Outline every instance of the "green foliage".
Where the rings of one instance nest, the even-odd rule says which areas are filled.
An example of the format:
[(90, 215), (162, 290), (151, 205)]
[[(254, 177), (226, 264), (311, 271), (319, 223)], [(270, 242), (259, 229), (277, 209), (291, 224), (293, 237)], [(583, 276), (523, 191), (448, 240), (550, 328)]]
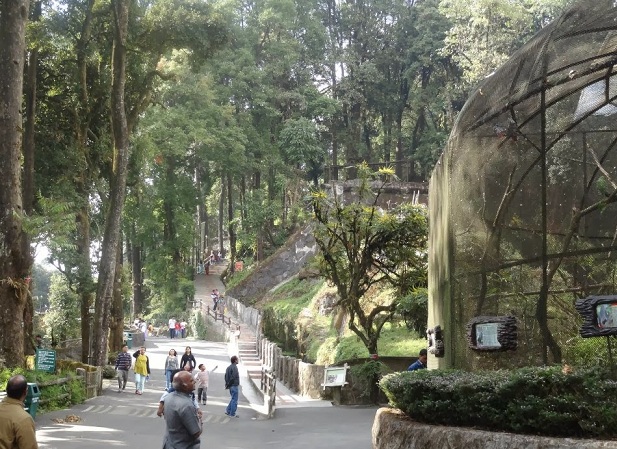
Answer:
[(367, 399), (370, 397), (371, 393), (375, 392), (373, 385), (375, 385), (383, 375), (391, 371), (385, 364), (378, 360), (371, 360), (361, 364), (355, 365), (350, 368), (353, 381), (353, 385), (355, 390), (361, 389), (361, 397)]
[(207, 327), (205, 318), (200, 310), (194, 310), (191, 315), (188, 323), (189, 327), (189, 333), (193, 336), (198, 339), (205, 340), (207, 337)]
[(378, 360), (371, 360), (364, 363), (358, 365), (352, 366), (350, 370), (354, 378), (363, 379), (367, 381), (377, 378), (390, 371), (392, 371), (384, 363)]
[[(311, 304), (316, 294), (324, 284), (320, 281), (302, 281), (298, 279), (291, 279), (273, 292), (269, 301), (262, 308), (262, 323), (264, 331), (272, 340), (279, 342), (284, 350), (298, 353), (307, 343), (304, 339), (304, 334), (310, 333), (310, 330), (305, 328), (305, 320), (310, 321), (313, 315), (312, 310), (309, 314), (311, 318), (305, 317), (304, 311), (311, 308)], [(310, 335), (305, 338), (310, 339)]]
[(352, 334), (340, 339), (335, 352), (335, 363), (344, 360), (350, 360), (358, 358), (365, 358), (370, 355), (367, 349), (357, 337)]
[(74, 324), (80, 320), (80, 304), (78, 295), (71, 290), (65, 277), (55, 273), (52, 277), (49, 295), (49, 300), (50, 308), (44, 316), (44, 323), (47, 335), (53, 334), (61, 340), (77, 338), (80, 332), (80, 328)]
[[(7, 382), (10, 377), (17, 374), (23, 374), (29, 383), (38, 383), (41, 395), (40, 400), (39, 411), (45, 412), (65, 408), (74, 404), (84, 403), (86, 396), (85, 388), (81, 378), (65, 371), (61, 371), (57, 374), (35, 371), (28, 371), (21, 369), (5, 369), (0, 370), (0, 391), (5, 391)], [(50, 384), (58, 379), (64, 379), (68, 377), (69, 381), (65, 383), (55, 385)]]
[(102, 367), (102, 375), (104, 379), (112, 379), (116, 377), (117, 373), (115, 370), (115, 366), (111, 365), (106, 365)]
[(262, 311), (272, 310), (275, 317), (278, 321), (289, 320), (293, 320), (298, 317), (301, 311), (308, 306), (318, 290), (323, 286), (321, 282), (309, 284), (296, 278), (287, 282), (277, 289), (272, 294), (276, 299), (270, 301), (262, 307)]
[(359, 184), (356, 198), (344, 201), (333, 191), (330, 197), (320, 190), (312, 193), (312, 204), (318, 224), (315, 231), (315, 238), (320, 251), (318, 258), (322, 275), (336, 286), (339, 298), (338, 304), (349, 314), (348, 326), (362, 341), (370, 353), (377, 353), (377, 341), (383, 325), (391, 319), (397, 306), (398, 295), (393, 297), (386, 303), (377, 303), (363, 299), (372, 287), (394, 287), (402, 296), (419, 287), (425, 287), (427, 282), (427, 252), (428, 222), (426, 208), (405, 203), (390, 209), (380, 207), (378, 201), (387, 183), (393, 176), (391, 169), (382, 169), (373, 173), (365, 163), (358, 166)]
[(446, 45), (442, 51), (446, 54), (450, 54), (463, 71), (463, 79), (467, 85), (474, 85), (494, 71), (503, 63), (534, 34), (549, 23), (560, 14), (571, 0), (538, 0), (527, 2), (514, 2), (507, 0), (445, 0), (440, 3), (441, 12), (453, 22), (446, 41)]
[[(595, 338), (583, 338), (579, 336), (569, 338), (563, 348), (563, 359), (569, 364), (573, 366), (598, 367), (608, 367), (610, 362), (607, 340), (599, 337)], [(612, 344), (615, 342), (614, 337), (608, 337), (613, 339)]]
[(239, 285), (247, 279), (254, 272), (255, 266), (252, 258), (246, 257), (242, 259), (243, 261), (243, 271), (235, 271), (231, 274), (232, 273), (227, 272), (228, 275), (224, 279), (227, 290), (231, 290)]
[(397, 312), (400, 313), (403, 318), (408, 329), (413, 330), (420, 335), (424, 334), (427, 328), (428, 310), (428, 288), (417, 288), (402, 297), (397, 305)]
[(279, 136), (281, 149), (287, 162), (297, 167), (319, 167), (325, 158), (326, 154), (325, 148), (318, 138), (318, 130), (314, 122), (306, 118), (301, 118), (287, 120)]
[(384, 391), (392, 406), (399, 408), (412, 418), (421, 422), (440, 425), (473, 427), (491, 430), (568, 437), (615, 437), (617, 433), (617, 405), (611, 400), (617, 393), (617, 383), (613, 375), (605, 370), (586, 368), (568, 372), (560, 367), (526, 368), (510, 371), (481, 371), (475, 372), (424, 370), (389, 374), (380, 381), (380, 388)]
[(68, 388), (70, 392), (71, 404), (80, 404), (86, 401), (86, 393), (85, 388), (83, 383), (80, 379), (76, 378), (71, 378), (68, 385)]

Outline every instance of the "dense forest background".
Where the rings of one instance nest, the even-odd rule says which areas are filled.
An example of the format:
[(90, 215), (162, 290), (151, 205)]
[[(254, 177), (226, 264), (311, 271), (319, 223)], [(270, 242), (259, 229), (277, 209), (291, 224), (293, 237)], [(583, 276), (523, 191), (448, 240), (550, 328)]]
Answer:
[(18, 1), (2, 3), (0, 11), (0, 64), (15, 69), (0, 74), (0, 234), (3, 238), (0, 265), (0, 333), (0, 354), (8, 366), (18, 366), (29, 351), (42, 295), (31, 293), (33, 259), (28, 248), (44, 244), (57, 273), (52, 283), (58, 301), (53, 308), (62, 310), (53, 326), (64, 331), (58, 338), (82, 337), (82, 360), (87, 360), (91, 337), (95, 363), (105, 364), (107, 348), (121, 344), (124, 316), (162, 317), (184, 308), (193, 291), (192, 278), (196, 261), (211, 251), (226, 250), (231, 261), (239, 257), (263, 258), (281, 244), (293, 229), (309, 217), (306, 197), (309, 187), (330, 179), (353, 178), (358, 163), (392, 166), (402, 180), (427, 180), (468, 94), (528, 39), (562, 12), (568, 0), (105, 0)]

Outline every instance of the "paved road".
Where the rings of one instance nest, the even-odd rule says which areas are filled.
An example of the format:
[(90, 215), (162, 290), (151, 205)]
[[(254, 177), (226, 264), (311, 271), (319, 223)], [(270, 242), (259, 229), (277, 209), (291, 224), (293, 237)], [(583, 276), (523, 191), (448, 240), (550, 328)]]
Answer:
[[(341, 449), (371, 449), (371, 428), (376, 408), (334, 407), (305, 407), (278, 409), (274, 419), (267, 420), (251, 406), (258, 398), (250, 388), (247, 379), (243, 379), (237, 419), (228, 417), (223, 413), (230, 397), (224, 387), (223, 375), (229, 361), (227, 344), (163, 338), (150, 338), (146, 344), (152, 371), (151, 377), (142, 396), (135, 395), (132, 381), (124, 392), (118, 394), (116, 382), (105, 382), (102, 395), (70, 409), (38, 415), (36, 419), (38, 441), (41, 449), (87, 449), (91, 448), (130, 447), (136, 449), (161, 447), (165, 427), (164, 420), (156, 416), (156, 409), (165, 384), (163, 369), (165, 358), (170, 348), (175, 348), (181, 355), (186, 345), (191, 345), (198, 364), (204, 362), (211, 372), (208, 393), (208, 404), (202, 407), (204, 415), (204, 428), (202, 439), (202, 448), (247, 449), (269, 448), (292, 449), (318, 448)], [(79, 422), (67, 422), (72, 415), (79, 418)]]

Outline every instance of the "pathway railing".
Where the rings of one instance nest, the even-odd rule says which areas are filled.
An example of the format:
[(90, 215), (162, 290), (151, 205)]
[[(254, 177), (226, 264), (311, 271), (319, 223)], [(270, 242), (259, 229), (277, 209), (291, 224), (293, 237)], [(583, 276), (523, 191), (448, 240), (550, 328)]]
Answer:
[(261, 381), (260, 388), (263, 393), (265, 398), (267, 402), (268, 417), (272, 418), (274, 416), (276, 399), (276, 376), (274, 372), (269, 367), (262, 366), (261, 375)]
[(235, 329), (239, 334), (240, 328), (240, 324), (232, 322), (232, 318), (231, 315), (227, 315), (223, 312), (220, 312), (217, 310), (212, 309), (207, 305), (206, 310), (207, 315), (211, 317), (216, 321), (220, 321), (230, 329), (232, 329), (235, 325)]

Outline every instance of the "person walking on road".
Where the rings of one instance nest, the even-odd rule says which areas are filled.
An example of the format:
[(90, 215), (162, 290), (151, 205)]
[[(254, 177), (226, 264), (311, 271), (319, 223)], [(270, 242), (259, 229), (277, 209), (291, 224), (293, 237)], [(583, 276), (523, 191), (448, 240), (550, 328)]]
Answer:
[(136, 389), (135, 394), (141, 395), (143, 393), (145, 386), (145, 382), (149, 376), (150, 372), (149, 361), (148, 356), (145, 355), (146, 349), (143, 345), (139, 350), (134, 353), (133, 356), (136, 360), (134, 365)]
[(8, 380), (6, 388), (6, 396), (0, 404), (0, 448), (15, 449), (38, 449), (35, 432), (35, 425), (33, 420), (29, 413), (24, 410), (24, 403), (27, 393), (27, 382), (24, 376), (20, 375), (15, 375)]
[(117, 372), (118, 388), (119, 393), (123, 391), (126, 387), (128, 379), (128, 374), (130, 369), (132, 365), (132, 361), (131, 356), (128, 352), (128, 346), (124, 345), (121, 352), (117, 356), (115, 364), (115, 368)]
[(173, 387), (175, 391), (167, 395), (164, 399), (164, 407), (162, 413), (166, 423), (166, 430), (163, 445), (163, 449), (200, 449), (200, 436), (202, 432), (202, 425), (198, 416), (197, 412), (189, 394), (194, 390), (194, 380), (190, 373), (184, 371), (180, 371), (173, 377)]
[(175, 327), (176, 321), (174, 317), (173, 317), (168, 320), (168, 325), (170, 337), (170, 339), (173, 339), (175, 336)]
[(171, 388), (173, 377), (173, 373), (179, 369), (177, 353), (174, 349), (170, 349), (167, 357), (165, 363), (166, 385), (166, 389), (168, 392)]
[[(185, 349), (185, 353), (183, 355), (181, 359), (180, 365), (180, 369), (192, 372), (196, 366), (196, 360), (192, 353), (191, 347), (187, 346)], [(188, 369), (185, 367), (188, 365)]]
[(239, 372), (237, 367), (238, 361), (238, 357), (234, 355), (230, 358), (231, 364), (226, 368), (225, 379), (225, 388), (229, 389), (231, 398), (226, 410), (225, 414), (229, 416), (236, 417), (240, 417), (236, 414), (238, 402), (239, 384), (240, 379)]

